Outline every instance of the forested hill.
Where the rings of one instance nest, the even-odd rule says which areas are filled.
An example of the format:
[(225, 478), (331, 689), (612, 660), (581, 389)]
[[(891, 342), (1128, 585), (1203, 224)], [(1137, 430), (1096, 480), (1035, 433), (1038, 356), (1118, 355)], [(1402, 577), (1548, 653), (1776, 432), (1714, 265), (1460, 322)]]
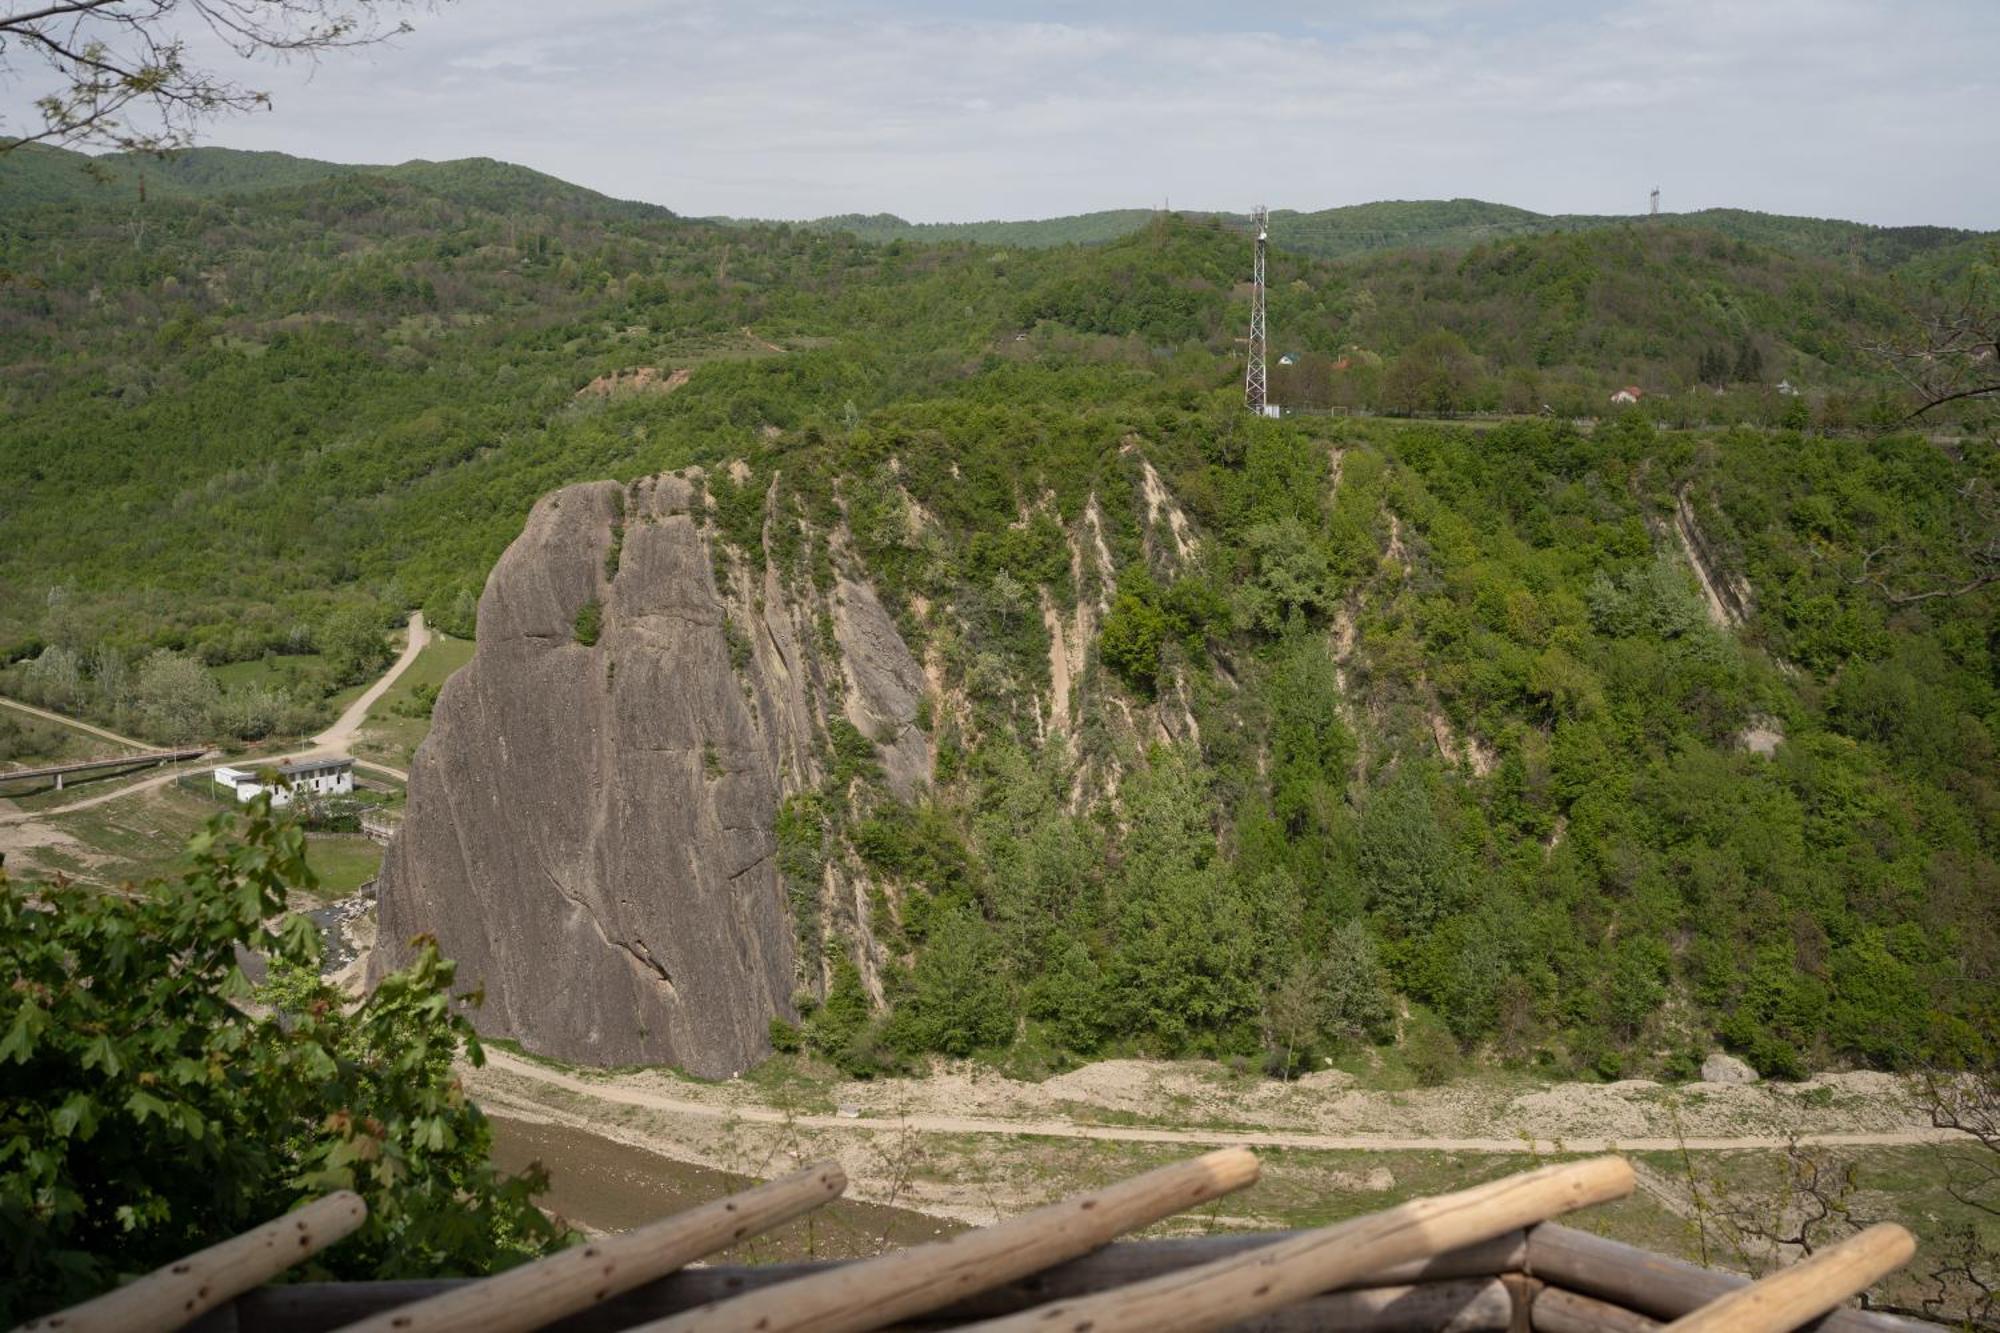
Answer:
[[(1472, 199), (1427, 201), (1386, 201), (1309, 211), (1278, 209), (1271, 213), (1270, 233), (1273, 246), (1307, 256), (1336, 259), (1400, 249), (1457, 249), (1512, 238), (1645, 225), (1708, 232), (1801, 257), (1845, 260), (1883, 271), (1990, 234), (1933, 226), (1882, 226), (1721, 208), (1665, 215), (1549, 215)], [(1135, 232), (1159, 215), (1153, 210), (1126, 209), (1039, 220), (914, 224), (890, 214), (832, 216), (800, 224), (822, 230), (838, 230), (876, 241), (902, 240), (923, 243), (968, 242), (1036, 248), (1076, 243), (1099, 243)], [(1213, 217), (1240, 231), (1249, 227), (1247, 214), (1194, 212), (1189, 217)]]
[(371, 177), (408, 182), (457, 201), (504, 211), (537, 212), (555, 209), (637, 217), (670, 215), (669, 210), (654, 205), (615, 199), (524, 167), (480, 157), (439, 162), (415, 160), (392, 166), (338, 164), (279, 153), (212, 148), (193, 148), (164, 157), (141, 153), (90, 155), (39, 145), (24, 145), (0, 155), (0, 217), (12, 211), (67, 205), (92, 214), (135, 207), (142, 199), (167, 202), (281, 191), (340, 178)]
[[(1581, 407), (1596, 422), (1524, 418), (1488, 429), (1317, 414), (1255, 421), (1241, 410), (1244, 239), (1218, 221), (1167, 217), (1095, 247), (873, 244), (835, 231), (708, 224), (563, 188), (491, 190), (510, 168), (452, 165), (100, 204), (70, 198), (0, 212), (0, 688), (167, 738), (267, 736), (356, 678), (344, 646), (416, 606), (448, 632), (472, 631), (477, 591), (537, 497), (568, 483), (700, 465), (724, 582), (767, 565), (798, 590), (872, 584), (930, 674), (919, 722), (936, 753), (936, 790), (906, 803), (883, 787), (871, 736), (830, 721), (819, 788), (794, 794), (776, 828), (788, 882), (808, 905), (830, 870), (852, 889), (839, 917), (798, 914), (815, 1011), (802, 1038), (854, 1070), (892, 1069), (927, 1052), (1007, 1051), (1029, 1068), (1115, 1050), (1241, 1054), (1283, 1069), (1380, 1041), (1428, 1078), (1474, 1057), (1609, 1074), (1678, 1073), (1719, 1038), (1775, 1073), (1838, 1060), (1894, 1065), (1963, 1052), (1991, 1033), (1998, 989), (1995, 591), (1969, 565), (1999, 477), (1990, 447), (1847, 429), (1907, 408), (1857, 347), (1906, 318), (1881, 274), (1676, 226), (1622, 226), (1332, 262), (1284, 253), (1271, 266), (1280, 399), (1374, 411)], [(282, 689), (207, 677), (204, 666), (311, 659)], [(1614, 413), (1607, 389), (1644, 386), (1638, 409)], [(1690, 570), (1694, 551), (1719, 591), (1711, 607)]]
[[(1889, 226), (1719, 208), (1659, 216), (1549, 214), (1472, 199), (1371, 202), (1312, 211), (1277, 208), (1270, 217), (1273, 245), (1304, 256), (1334, 260), (1403, 249), (1459, 250), (1505, 239), (1646, 225), (1711, 233), (1801, 258), (1831, 259), (1882, 272), (1956, 253), (2000, 235), (1938, 226)], [(271, 152), (200, 147), (162, 158), (141, 153), (91, 156), (36, 144), (0, 155), (0, 212), (57, 203), (99, 208), (135, 203), (142, 191), (155, 199), (187, 199), (278, 190), (343, 176), (366, 175), (413, 181), (497, 209), (610, 208), (638, 215), (666, 208), (611, 198), (529, 169), (484, 158), (374, 166), (335, 163)], [(1033, 220), (914, 224), (892, 214), (843, 214), (792, 225), (880, 242), (955, 243), (1035, 248), (1104, 243), (1138, 232), (1161, 215), (1158, 209), (1132, 208)], [(1245, 214), (1192, 210), (1183, 214), (1243, 231), (1249, 224)], [(715, 218), (735, 227), (769, 225), (750, 219)]]

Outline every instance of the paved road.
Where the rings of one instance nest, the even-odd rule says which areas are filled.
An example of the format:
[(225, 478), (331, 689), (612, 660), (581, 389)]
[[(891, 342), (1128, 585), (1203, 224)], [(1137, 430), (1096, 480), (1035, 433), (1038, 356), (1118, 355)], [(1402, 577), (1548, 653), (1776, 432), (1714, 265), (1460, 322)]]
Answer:
[[(394, 664), (343, 712), (333, 725), (313, 738), (313, 747), (278, 755), (260, 756), (253, 762), (261, 768), (349, 747), (365, 722), (369, 710), (410, 666), (430, 638), (420, 610), (410, 615), (408, 642)], [(91, 808), (137, 793), (158, 789), (176, 780), (182, 773), (177, 769), (59, 806), (0, 815), (0, 825), (21, 824)], [(1, 698), (0, 703), (134, 748), (151, 748), (142, 743), (64, 716)], [(403, 770), (369, 760), (355, 759), (356, 766), (381, 773), (407, 783), (409, 774)]]
[(1498, 1154), (1635, 1152), (1693, 1150), (1782, 1150), (1790, 1143), (1829, 1146), (1902, 1146), (1948, 1141), (1964, 1137), (1944, 1130), (1810, 1134), (1788, 1137), (1629, 1138), (1623, 1139), (1587, 1138), (1530, 1141), (1519, 1138), (1398, 1137), (1375, 1135), (1331, 1135), (1278, 1131), (1243, 1131), (1094, 1125), (1065, 1120), (1018, 1120), (921, 1114), (898, 1118), (792, 1113), (757, 1105), (719, 1105), (679, 1099), (613, 1082), (579, 1079), (487, 1046), (487, 1065), (520, 1077), (613, 1104), (659, 1110), (699, 1118), (806, 1127), (811, 1129), (980, 1134), (1199, 1145), (1358, 1151), (1448, 1151)]

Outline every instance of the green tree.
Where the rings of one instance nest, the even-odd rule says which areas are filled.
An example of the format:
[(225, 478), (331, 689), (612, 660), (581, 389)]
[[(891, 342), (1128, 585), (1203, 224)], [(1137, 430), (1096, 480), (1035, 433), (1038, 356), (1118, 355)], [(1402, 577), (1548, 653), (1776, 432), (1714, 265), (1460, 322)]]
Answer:
[(357, 605), (344, 608), (331, 618), (317, 638), (329, 676), (336, 685), (358, 684), (367, 681), (387, 666), (393, 654), (381, 621), (372, 608)]
[(139, 665), (135, 695), (144, 726), (153, 734), (171, 742), (186, 743), (204, 735), (213, 727), (223, 694), (214, 676), (197, 659), (188, 654), (162, 649), (149, 654)]
[(1391, 410), (1404, 413), (1463, 411), (1468, 405), (1480, 371), (1479, 362), (1460, 336), (1448, 330), (1433, 329), (1412, 342), (1395, 360), (1385, 377), (1384, 396)]
[(1358, 868), (1368, 904), (1397, 934), (1409, 936), (1425, 933), (1463, 900), (1468, 884), (1468, 867), (1463, 853), (1440, 822), (1422, 772), (1414, 765), (1406, 765), (1387, 786), (1374, 792), (1363, 811), (1358, 832)]
[(1163, 645), (1169, 636), (1169, 622), (1160, 605), (1159, 587), (1143, 566), (1134, 566), (1120, 578), (1118, 591), (1103, 624), (1097, 642), (1099, 658), (1135, 692), (1150, 700), (1156, 692)]
[(902, 1049), (966, 1057), (979, 1048), (1001, 1046), (1013, 1036), (1016, 1019), (1013, 997), (1001, 964), (1001, 954), (991, 928), (972, 910), (959, 909), (946, 912), (930, 925), (926, 943), (912, 972), (910, 995), (898, 1006), (889, 1026), (888, 1039)]
[[(333, 1188), (357, 1189), (370, 1206), (366, 1224), (303, 1271), (348, 1278), (485, 1273), (549, 1249), (563, 1237), (532, 1203), (543, 1176), (502, 1177), (487, 1161), (491, 1129), (452, 1071), (455, 1058), (483, 1059), (478, 1041), (452, 988), (452, 965), (428, 947), (357, 1006), (319, 979), (317, 937), (309, 922), (284, 910), (288, 891), (313, 886), (297, 826), (273, 820), (262, 797), (244, 815), (220, 814), (190, 843), (191, 870), (127, 894), (107, 894), (65, 882), (20, 883), (0, 875), (0, 950), (14, 979), (0, 1014), (0, 1248), (4, 1250), (0, 1319), (77, 1299), (239, 1232)], [(273, 959), (275, 1013), (255, 1013), (240, 958), (251, 951)]]
[(1111, 982), (1128, 1029), (1151, 1034), (1171, 1051), (1223, 1039), (1252, 1023), (1260, 1007), (1259, 954), (1255, 919), (1216, 859), (1217, 845), (1208, 776), (1196, 756), (1172, 746), (1154, 749), (1144, 770), (1131, 777), (1126, 799), (1130, 828), (1114, 892), (1118, 944)]

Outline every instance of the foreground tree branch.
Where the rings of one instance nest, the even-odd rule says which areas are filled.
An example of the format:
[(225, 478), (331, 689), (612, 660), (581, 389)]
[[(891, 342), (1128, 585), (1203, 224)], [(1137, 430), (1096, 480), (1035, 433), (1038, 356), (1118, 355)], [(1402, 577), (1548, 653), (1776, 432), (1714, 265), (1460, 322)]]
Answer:
[(163, 153), (190, 145), (200, 124), (212, 116), (269, 108), (270, 95), (190, 62), (185, 31), (199, 23), (241, 58), (307, 55), (377, 43), (412, 30), (406, 20), (388, 18), (389, 11), (408, 10), (424, 0), (63, 0), (0, 11), (0, 80), (15, 82), (40, 77), (50, 89), (35, 99), (41, 127), (10, 127), (11, 137), (0, 140), (0, 153), (34, 141)]
[(1913, 394), (1917, 405), (1896, 424), (1907, 425), (1946, 405), (2000, 394), (2000, 274), (1991, 263), (1976, 263), (1956, 288), (1938, 290), (1911, 302), (1909, 331), (1902, 336), (1863, 344), (1863, 349), (1883, 364)]

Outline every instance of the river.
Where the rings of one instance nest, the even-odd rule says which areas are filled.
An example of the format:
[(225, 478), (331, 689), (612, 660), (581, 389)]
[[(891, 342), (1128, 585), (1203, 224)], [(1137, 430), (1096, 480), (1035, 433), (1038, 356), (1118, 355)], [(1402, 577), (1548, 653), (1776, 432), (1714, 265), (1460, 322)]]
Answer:
[[(492, 1160), (505, 1171), (518, 1171), (538, 1159), (551, 1171), (551, 1187), (541, 1200), (544, 1207), (581, 1226), (600, 1231), (621, 1231), (741, 1190), (755, 1183), (751, 1178), (682, 1162), (571, 1127), (525, 1121), (489, 1114), (494, 1132)], [(763, 1263), (810, 1258), (854, 1258), (936, 1239), (964, 1230), (961, 1224), (905, 1209), (838, 1199), (762, 1237), (755, 1237), (711, 1257), (716, 1262)]]

